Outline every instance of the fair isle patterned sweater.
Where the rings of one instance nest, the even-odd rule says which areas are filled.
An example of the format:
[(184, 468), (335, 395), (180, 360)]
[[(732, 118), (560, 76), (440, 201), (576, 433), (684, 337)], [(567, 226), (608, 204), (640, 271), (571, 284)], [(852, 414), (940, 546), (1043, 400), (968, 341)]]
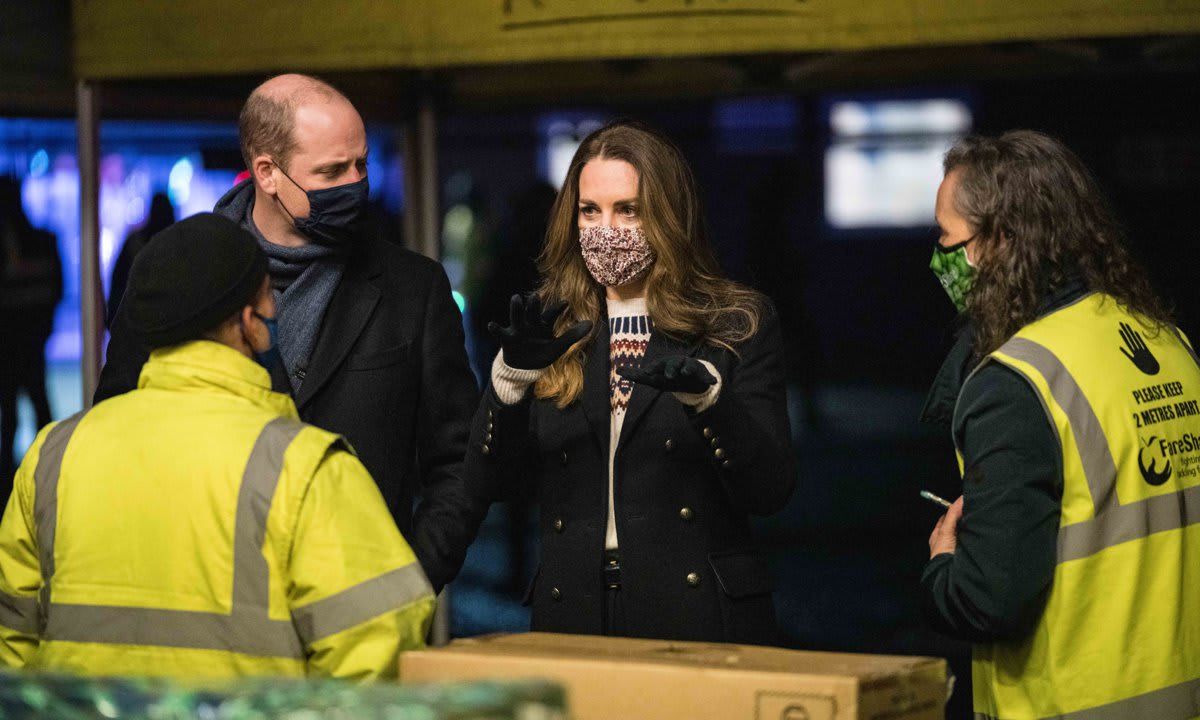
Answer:
[(638, 368), (644, 356), (649, 342), (652, 328), (645, 298), (625, 301), (609, 299), (607, 303), (610, 338), (609, 347), (610, 371), (610, 433), (608, 479), (609, 483), (606, 540), (606, 549), (612, 550), (618, 547), (614, 501), (614, 478), (615, 454), (623, 423), (633, 389), (633, 383), (617, 374), (620, 368)]

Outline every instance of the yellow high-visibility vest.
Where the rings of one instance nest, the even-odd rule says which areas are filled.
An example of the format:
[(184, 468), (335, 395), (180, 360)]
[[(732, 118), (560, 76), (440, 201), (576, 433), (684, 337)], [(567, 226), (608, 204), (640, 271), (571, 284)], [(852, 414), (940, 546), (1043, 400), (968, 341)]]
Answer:
[(1034, 630), (1025, 639), (975, 645), (973, 660), (974, 702), (976, 720), (1054, 718), (1074, 720), (1189, 720), (1200, 717), (1200, 362), (1185, 337), (1172, 327), (1148, 328), (1110, 297), (1093, 293), (1028, 325), (984, 361), (1002, 363), (1028, 381), (1039, 397), (1062, 448), (1063, 492), (1055, 574), (1045, 610)]
[(373, 479), (336, 435), (300, 422), (290, 397), (271, 392), (267, 371), (231, 348), (203, 341), (154, 352), (143, 371), (138, 389), (42, 430), (23, 462), (0, 527), (0, 665), (95, 675), (132, 675), (201, 678), (324, 675), (366, 679), (396, 676), (399, 651), (422, 646), (435, 599), (427, 579), (397, 528)]

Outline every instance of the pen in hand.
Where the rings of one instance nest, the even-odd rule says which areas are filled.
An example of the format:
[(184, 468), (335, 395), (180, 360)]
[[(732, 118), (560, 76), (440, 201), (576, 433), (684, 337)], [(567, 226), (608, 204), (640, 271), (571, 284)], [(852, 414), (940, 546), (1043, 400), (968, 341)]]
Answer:
[(926, 490), (921, 490), (920, 495), (921, 497), (947, 509), (952, 505), (952, 503), (937, 495)]

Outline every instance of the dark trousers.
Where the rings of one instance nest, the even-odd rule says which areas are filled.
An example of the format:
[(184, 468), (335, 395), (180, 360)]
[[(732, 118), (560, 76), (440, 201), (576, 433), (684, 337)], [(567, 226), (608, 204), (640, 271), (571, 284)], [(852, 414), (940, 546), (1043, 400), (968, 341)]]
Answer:
[(15, 460), (15, 443), (18, 394), (23, 390), (28, 396), (34, 408), (37, 426), (39, 430), (51, 421), (51, 411), (47, 395), (45, 375), (45, 362), (42, 350), (46, 341), (45, 337), (25, 338), (12, 338), (14, 344), (0, 363), (0, 407), (0, 502), (6, 503), (12, 488), (12, 482), (16, 467)]

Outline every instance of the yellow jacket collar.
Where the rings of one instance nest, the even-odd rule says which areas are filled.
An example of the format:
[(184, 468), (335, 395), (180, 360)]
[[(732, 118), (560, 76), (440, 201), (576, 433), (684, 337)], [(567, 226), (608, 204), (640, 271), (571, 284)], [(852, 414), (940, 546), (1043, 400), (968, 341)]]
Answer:
[(262, 366), (230, 347), (213, 341), (199, 340), (153, 351), (141, 372), (138, 387), (188, 392), (218, 392), (231, 394), (287, 417), (298, 419), (298, 412), (290, 396), (272, 391), (270, 375)]

